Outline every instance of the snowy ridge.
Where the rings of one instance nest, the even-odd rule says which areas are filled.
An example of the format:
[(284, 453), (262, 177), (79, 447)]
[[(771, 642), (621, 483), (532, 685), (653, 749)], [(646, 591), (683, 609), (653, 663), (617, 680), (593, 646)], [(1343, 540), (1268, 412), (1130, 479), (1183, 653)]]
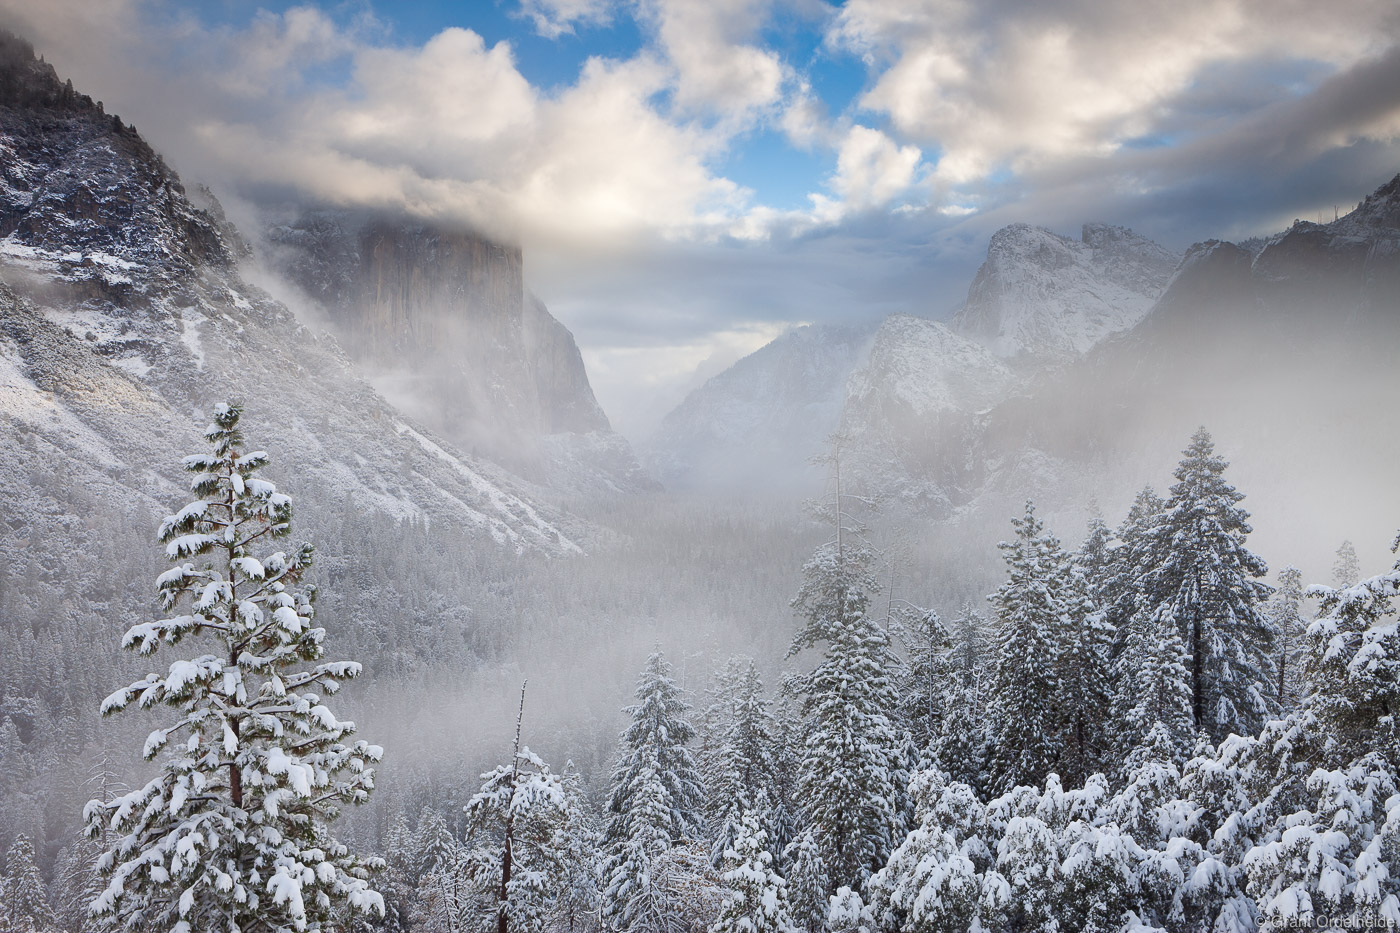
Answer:
[(1079, 242), (1027, 224), (1013, 224), (997, 232), (990, 242), (987, 258), (972, 283), (965, 306), (954, 318), (953, 327), (961, 335), (981, 342), (999, 356), (1062, 359), (1082, 355), (1106, 337), (1137, 325), (1161, 295), (1177, 263), (1176, 255), (1125, 228), (1086, 223)]
[(946, 324), (906, 315), (893, 315), (885, 319), (877, 333), (866, 366), (849, 377), (846, 396), (847, 418), (878, 409), (921, 417), (934, 416), (947, 412), (976, 412), (1004, 398), (1018, 382), (1012, 371), (986, 348), (958, 334)]
[(868, 354), (873, 332), (869, 326), (806, 325), (786, 333), (738, 362), (689, 394), (666, 418), (648, 445), (647, 462), (668, 486), (733, 485), (754, 481), (772, 481), (777, 470), (804, 471), (808, 457), (820, 450), (839, 424), (849, 374)]

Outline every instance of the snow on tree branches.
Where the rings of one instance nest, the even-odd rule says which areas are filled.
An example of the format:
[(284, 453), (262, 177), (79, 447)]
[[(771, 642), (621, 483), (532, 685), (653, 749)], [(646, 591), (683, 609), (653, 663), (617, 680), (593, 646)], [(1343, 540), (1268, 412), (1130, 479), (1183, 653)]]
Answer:
[(84, 809), (89, 835), (110, 832), (111, 845), (98, 864), (108, 884), (90, 908), (133, 931), (155, 929), (184, 933), (209, 930), (319, 931), (342, 926), (351, 914), (383, 913), (383, 899), (369, 884), (378, 861), (358, 859), (330, 835), (329, 826), (345, 804), (363, 803), (374, 786), (372, 765), (383, 753), (377, 746), (349, 739), (355, 725), (337, 719), (324, 701), (361, 667), (348, 661), (323, 662), (325, 630), (313, 625), (315, 589), (297, 586), (312, 561), (312, 549), (270, 550), (272, 543), (290, 534), (291, 499), (255, 474), (269, 461), (265, 451), (245, 449), (238, 405), (220, 404), (205, 435), (212, 450), (183, 459), (196, 499), (162, 522), (159, 535), (174, 566), (159, 576), (156, 588), (168, 617), (131, 626), (122, 644), (145, 655), (189, 641), (205, 652), (171, 662), (164, 674), (153, 673), (104, 699), (101, 712), (167, 707), (175, 718), (149, 735), (143, 757), (162, 761), (157, 775), (142, 787), (107, 802), (93, 800)]

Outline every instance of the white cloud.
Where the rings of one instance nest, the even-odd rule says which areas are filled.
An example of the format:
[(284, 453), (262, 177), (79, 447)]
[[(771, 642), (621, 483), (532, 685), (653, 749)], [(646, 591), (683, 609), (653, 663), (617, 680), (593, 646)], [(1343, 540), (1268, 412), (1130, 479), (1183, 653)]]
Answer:
[(519, 13), (532, 21), (537, 34), (550, 39), (555, 39), (574, 32), (575, 25), (599, 25), (609, 22), (612, 16), (612, 4), (607, 0), (522, 0)]
[(788, 141), (797, 148), (807, 150), (820, 146), (834, 146), (837, 141), (837, 134), (825, 106), (813, 92), (808, 82), (802, 80), (789, 96), (783, 108), (779, 121), (779, 125)]
[(642, 13), (654, 25), (661, 48), (676, 70), (675, 101), (680, 108), (715, 112), (741, 120), (777, 103), (788, 71), (777, 54), (748, 42), (770, 13), (773, 0), (642, 0)]
[(849, 209), (866, 209), (885, 205), (899, 197), (911, 187), (921, 156), (919, 148), (912, 145), (899, 145), (883, 132), (861, 125), (850, 127), (839, 148), (836, 173), (831, 182), (832, 189), (841, 196)]
[[(33, 32), (60, 51), (70, 42), (83, 54), (101, 34), (106, 86), (129, 87), (127, 112), (180, 167), (198, 166), (195, 178), (260, 197), (275, 191), (340, 204), (396, 208), (470, 223), (495, 235), (598, 245), (645, 235), (704, 236), (741, 216), (750, 193), (710, 170), (708, 162), (730, 142), (725, 129), (665, 113), (656, 101), (676, 85), (676, 73), (663, 59), (645, 51), (625, 61), (590, 59), (570, 86), (545, 94), (519, 73), (510, 43), (487, 44), (471, 29), (447, 28), (421, 46), (387, 46), (359, 24), (342, 27), (310, 7), (258, 14), (246, 29), (208, 29), (187, 18), (177, 23), (178, 39), (141, 20), (137, 8), (125, 8), (78, 36), (67, 25), (71, 0), (58, 0), (53, 8), (26, 9)], [(316, 84), (310, 75), (329, 63), (351, 75), (344, 86)], [(199, 68), (180, 56), (199, 51)], [(175, 69), (179, 80), (169, 80), (161, 69)]]
[(865, 108), (888, 115), (900, 135), (940, 148), (934, 182), (956, 185), (977, 181), (1004, 167), (1023, 172), (1055, 160), (1112, 153), (1129, 140), (1151, 133), (1209, 67), (1254, 60), (1262, 69), (1286, 60), (1309, 60), (1340, 68), (1372, 55), (1395, 39), (1396, 5), (1376, 0), (1342, 0), (1326, 4), (1288, 0), (1187, 0), (1171, 4), (1126, 4), (1111, 0), (1051, 0), (1030, 5), (1007, 0), (935, 0), (897, 4), (879, 0), (849, 0), (828, 33), (830, 44), (862, 53), (880, 76), (861, 101)]

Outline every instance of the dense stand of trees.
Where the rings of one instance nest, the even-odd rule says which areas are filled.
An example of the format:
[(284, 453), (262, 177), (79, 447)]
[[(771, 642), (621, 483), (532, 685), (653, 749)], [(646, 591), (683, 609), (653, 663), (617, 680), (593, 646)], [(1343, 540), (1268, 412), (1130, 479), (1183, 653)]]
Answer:
[[(1270, 587), (1264, 562), (1248, 548), (1249, 517), (1205, 431), (1191, 438), (1165, 497), (1145, 488), (1117, 528), (1095, 519), (1079, 548), (1066, 548), (1028, 503), (1001, 548), (1005, 576), (983, 612), (967, 603), (953, 619), (880, 593), (879, 560), (839, 483), (824, 513), (831, 540), (817, 544), (792, 605), (799, 620), (782, 680), (768, 686), (755, 659), (731, 657), (694, 704), (660, 649), (644, 663), (610, 777), (551, 766), (522, 744), (452, 805), (430, 790), (408, 796), (377, 833), (384, 862), (353, 860), (344, 847), (316, 848), (335, 810), (318, 803), (264, 859), (242, 851), (176, 876), (141, 857), (168, 841), (167, 860), (195, 817), (239, 825), (250, 805), (235, 794), (240, 774), (261, 788), (257, 812), (296, 810), (293, 780), (268, 722), (256, 755), (190, 716), (201, 696), (232, 696), (220, 681), (192, 691), (165, 678), (138, 682), (108, 700), (115, 708), (154, 688), (193, 737), (171, 754), (147, 742), (164, 776), (131, 792), (104, 768), (91, 775), (90, 835), (55, 856), (47, 885), (30, 834), (13, 833), (0, 877), (0, 930), (89, 930), (115, 922), (168, 926), (259, 884), (266, 896), (238, 901), (242, 929), (383, 927), (396, 931), (856, 931), (1254, 931), (1270, 925), (1400, 924), (1400, 881), (1390, 870), (1400, 852), (1400, 643), (1393, 600), (1400, 592), (1400, 568), (1364, 579), (1350, 543), (1340, 548), (1331, 586), (1304, 587), (1296, 569), (1284, 568)], [(332, 773), (366, 774), (377, 749), (340, 741), (348, 724), (293, 709), (281, 734), (298, 734), (333, 792), (353, 802), (367, 790)], [(211, 616), (238, 603), (188, 566), (163, 584), (176, 597), (189, 592)], [(320, 656), (292, 632), (245, 660), (249, 676), (267, 677), (280, 650), (303, 664)], [(297, 574), (298, 556), (251, 566), (234, 546), (225, 580)], [(202, 517), (186, 510), (166, 532), (185, 558), (226, 546), (184, 537)], [(191, 633), (179, 618), (132, 630), (131, 640), (176, 641)], [(0, 764), (23, 761), (17, 716), (0, 725)], [(206, 760), (213, 806), (175, 793)], [(311, 604), (289, 592), (282, 600), (308, 633)], [(225, 705), (199, 716), (247, 721), (257, 710)], [(262, 490), (261, 519), (277, 525), (276, 506)], [(246, 858), (245, 877), (218, 875)], [(275, 884), (260, 864), (285, 866)], [(300, 896), (276, 896), (295, 881)]]

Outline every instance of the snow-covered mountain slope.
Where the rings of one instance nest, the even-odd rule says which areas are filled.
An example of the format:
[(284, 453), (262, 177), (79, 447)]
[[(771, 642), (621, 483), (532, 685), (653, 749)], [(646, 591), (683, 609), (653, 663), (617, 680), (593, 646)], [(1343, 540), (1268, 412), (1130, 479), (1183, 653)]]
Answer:
[(359, 378), (334, 341), (307, 330), (286, 308), (240, 278), (236, 260), (242, 248), (217, 212), (196, 207), (176, 176), (133, 130), (64, 83), (21, 40), (0, 38), (0, 233), (0, 462), (47, 464), (50, 469), (25, 483), (0, 483), (0, 510), (19, 516), (69, 494), (56, 487), (81, 483), (94, 498), (89, 511), (128, 506), (130, 492), (148, 501), (152, 514), (182, 497), (177, 458), (200, 448), (198, 437), (213, 403), (231, 398), (246, 403), (249, 436), (274, 454), (274, 476), (309, 504), (353, 502), (356, 510), (476, 530), (481, 540), (515, 551), (576, 552), (584, 531), (538, 502), (536, 489), (491, 464), (466, 456), (414, 424)]
[(1195, 428), (1205, 424), (1235, 459), (1239, 486), (1251, 493), (1253, 511), (1275, 522), (1262, 532), (1316, 542), (1324, 553), (1345, 538), (1389, 537), (1400, 513), (1400, 492), (1388, 478), (1400, 453), (1400, 415), (1393, 406), (1400, 361), (1400, 180), (1399, 176), (1364, 200), (1356, 211), (1328, 225), (1299, 222), (1279, 234), (1239, 244), (1211, 241), (1192, 246), (1158, 303), (1135, 328), (1104, 342), (1075, 364), (1043, 377), (987, 414), (978, 445), (980, 459), (999, 465), (998, 488), (1035, 490), (1036, 474), (1017, 472), (1029, 451), (1060, 465), (1060, 474), (1092, 478), (1101, 502), (1125, 504), (1134, 487), (1160, 474)]
[[(870, 357), (871, 330), (827, 326), (800, 329), (774, 341), (691, 393), (666, 419), (648, 445), (646, 460), (665, 482), (686, 486), (730, 485), (774, 475), (776, 468), (802, 464), (825, 448), (826, 438), (839, 423), (848, 432), (878, 439), (881, 482), (908, 488), (899, 493), (947, 506), (964, 494), (943, 483), (965, 486), (973, 472), (948, 460), (936, 470), (940, 477), (900, 484), (898, 463), (931, 463), (931, 447), (956, 448), (949, 424), (957, 420), (959, 437), (969, 431), (978, 411), (1007, 397), (1016, 382), (1002, 359), (1024, 378), (1076, 359), (1108, 337), (1131, 328), (1146, 314), (1169, 280), (1177, 258), (1164, 248), (1124, 228), (1087, 223), (1078, 242), (1039, 228), (1017, 223), (995, 234), (963, 308), (947, 326), (899, 314), (879, 327), (880, 360)], [(944, 425), (930, 435), (932, 422)]]
[(867, 356), (872, 337), (873, 327), (808, 325), (788, 332), (713, 377), (687, 396), (665, 419), (647, 446), (647, 461), (669, 488), (732, 488), (752, 485), (793, 484), (793, 473), (806, 473), (810, 457), (824, 449), (828, 436), (839, 426), (848, 375)]
[(1015, 224), (999, 230), (990, 241), (987, 257), (970, 287), (966, 303), (954, 318), (953, 327), (962, 335), (983, 343), (1000, 357), (1060, 361), (1081, 355), (1110, 335), (1129, 329), (1141, 320), (1162, 293), (1179, 259), (1165, 248), (1125, 228), (1100, 224), (1084, 224), (1081, 239), (1076, 241), (1028, 224)]
[(880, 324), (866, 364), (849, 378), (842, 420), (847, 447), (854, 455), (862, 482), (874, 491), (919, 503), (937, 513), (946, 513), (968, 495), (982, 479), (980, 465), (966, 455), (979, 428), (981, 412), (1011, 396), (1022, 380), (984, 346), (959, 335), (945, 324), (905, 315), (892, 315)]
[(462, 448), (477, 450), (531, 477), (570, 492), (639, 490), (653, 487), (624, 438), (614, 433), (590, 386), (582, 357), (571, 333), (525, 288), (523, 255), (520, 247), (493, 242), (473, 232), (397, 216), (341, 210), (314, 210), (270, 226), (266, 251), (272, 266), (320, 309), (351, 356), (406, 411)]

